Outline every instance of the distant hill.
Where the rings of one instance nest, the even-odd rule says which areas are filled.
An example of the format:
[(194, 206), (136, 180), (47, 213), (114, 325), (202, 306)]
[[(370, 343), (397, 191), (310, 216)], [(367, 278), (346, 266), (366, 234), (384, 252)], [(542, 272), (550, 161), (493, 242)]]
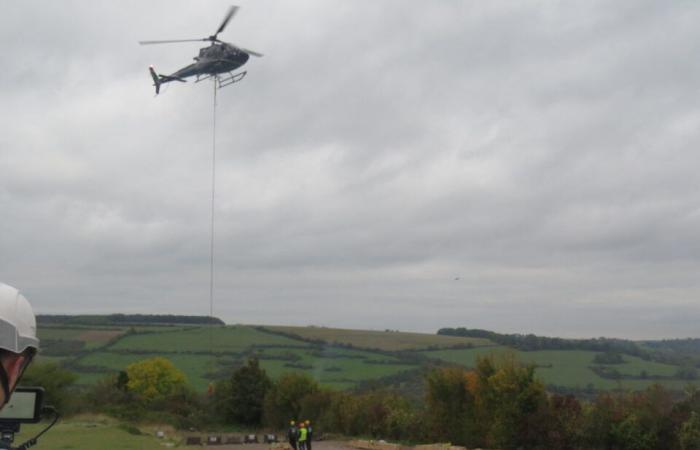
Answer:
[(104, 326), (113, 325), (117, 326), (130, 325), (159, 325), (163, 324), (184, 325), (226, 325), (222, 320), (214, 317), (204, 316), (168, 315), (117, 314), (111, 314), (109, 315), (37, 315), (37, 323), (40, 325), (71, 325), (94, 326)]
[(605, 338), (583, 339), (570, 339), (554, 337), (545, 337), (532, 334), (503, 334), (481, 329), (455, 328), (441, 328), (436, 334), (446, 336), (457, 336), (488, 339), (501, 345), (507, 346), (524, 351), (549, 350), (581, 350), (605, 352), (613, 351), (641, 357), (649, 356), (649, 352), (641, 348), (637, 343), (628, 340)]
[(623, 354), (641, 358), (645, 360), (682, 366), (700, 367), (700, 339), (680, 339), (653, 341), (634, 341), (622, 339), (605, 338), (581, 339), (570, 339), (539, 336), (532, 334), (503, 334), (481, 329), (455, 328), (443, 328), (438, 331), (438, 335), (488, 339), (500, 345), (526, 352), (531, 351), (554, 350), (576, 350)]
[(425, 372), (435, 367), (458, 366), (472, 368), (480, 357), (510, 355), (525, 363), (534, 365), (536, 374), (551, 391), (589, 395), (608, 390), (641, 390), (657, 382), (678, 392), (698, 379), (698, 366), (693, 364), (699, 340), (638, 342), (610, 339), (573, 340), (525, 335), (504, 335), (484, 330), (444, 329), (438, 334), (409, 333), (391, 330), (353, 330), (319, 327), (253, 326), (224, 326), (221, 320), (198, 316), (146, 315), (39, 316), (37, 331), (42, 342), (38, 361), (54, 362), (78, 375), (78, 385), (90, 385), (125, 368), (131, 363), (156, 356), (166, 357), (185, 373), (196, 390), (205, 391), (210, 381), (227, 378), (250, 357), (255, 357), (272, 378), (276, 378), (287, 372), (307, 373), (324, 386), (340, 389), (359, 389), (382, 386), (412, 392), (419, 398)]

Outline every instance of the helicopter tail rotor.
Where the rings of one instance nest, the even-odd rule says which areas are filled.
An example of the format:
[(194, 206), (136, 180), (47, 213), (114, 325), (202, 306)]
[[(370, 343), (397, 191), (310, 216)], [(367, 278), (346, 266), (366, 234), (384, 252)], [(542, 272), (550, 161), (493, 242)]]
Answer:
[(161, 83), (160, 78), (153, 68), (153, 66), (149, 66), (149, 71), (154, 82), (155, 89), (156, 91), (156, 95), (160, 94), (159, 93)]
[(159, 93), (160, 87), (163, 83), (174, 81), (186, 82), (187, 80), (183, 78), (175, 76), (169, 75), (163, 75), (157, 74), (153, 66), (150, 66), (149, 69), (150, 74), (153, 80), (156, 91), (156, 95), (160, 94)]

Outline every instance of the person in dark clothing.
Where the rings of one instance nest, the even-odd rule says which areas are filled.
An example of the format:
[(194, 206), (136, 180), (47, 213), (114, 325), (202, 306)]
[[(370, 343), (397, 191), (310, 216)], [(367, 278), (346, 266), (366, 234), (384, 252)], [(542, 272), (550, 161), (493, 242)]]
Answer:
[(310, 420), (306, 420), (305, 423), (307, 431), (306, 450), (312, 450), (312, 446), (313, 428), (312, 428)]
[(288, 441), (290, 445), (293, 450), (298, 450), (297, 442), (299, 431), (295, 423), (296, 422), (292, 420), (291, 422), (290, 420), (290, 426), (287, 432)]

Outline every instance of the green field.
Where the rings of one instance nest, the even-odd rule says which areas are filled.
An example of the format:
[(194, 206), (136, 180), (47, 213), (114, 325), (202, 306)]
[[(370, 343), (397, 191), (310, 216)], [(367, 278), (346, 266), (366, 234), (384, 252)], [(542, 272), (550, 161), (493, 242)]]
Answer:
[[(371, 353), (344, 349), (334, 351), (332, 357), (323, 357), (323, 352), (319, 354), (306, 351), (302, 351), (295, 353), (302, 358), (294, 363), (311, 367), (302, 369), (295, 369), (309, 374), (322, 384), (331, 387), (344, 389), (353, 387), (357, 382), (369, 380), (391, 375), (404, 371), (417, 368), (416, 364), (401, 364), (400, 359)], [(276, 378), (290, 370), (285, 361), (271, 360), (262, 360), (261, 364), (272, 377)]]
[[(206, 375), (213, 368), (223, 361), (232, 361), (230, 357), (226, 357), (203, 355), (179, 354), (173, 354), (163, 355), (185, 374), (190, 384), (197, 390), (202, 391), (206, 390), (209, 381)], [(95, 367), (99, 367), (110, 370), (113, 373), (122, 370), (132, 363), (152, 357), (154, 355), (147, 355), (110, 353), (102, 351), (90, 354), (79, 360), (80, 365)], [(107, 374), (98, 372), (79, 373), (79, 378), (78, 382), (81, 384), (90, 384)]]
[(303, 339), (321, 341), (331, 344), (351, 345), (356, 348), (386, 351), (400, 351), (433, 349), (470, 345), (475, 347), (493, 345), (490, 340), (478, 338), (458, 337), (406, 332), (338, 329), (321, 327), (299, 327), (277, 326), (266, 326), (265, 328), (275, 332), (279, 332), (298, 336)]
[(218, 326), (214, 327), (200, 327), (170, 331), (163, 331), (144, 334), (137, 334), (125, 336), (109, 348), (113, 350), (124, 350), (196, 352), (234, 352), (239, 353), (254, 347), (264, 346), (275, 347), (289, 346), (294, 347), (309, 347), (306, 343), (284, 337), (262, 332), (252, 327), (244, 326)]
[[(261, 365), (274, 380), (286, 372), (305, 372), (325, 386), (341, 389), (353, 388), (361, 382), (392, 375), (419, 367), (413, 362), (404, 362), (399, 357), (388, 354), (323, 345), (313, 345), (304, 341), (261, 330), (255, 327), (238, 326), (190, 327), (106, 328), (46, 327), (39, 332), (46, 338), (56, 341), (71, 341), (82, 340), (86, 343), (85, 347), (74, 355), (53, 356), (44, 354), (39, 356), (38, 360), (56, 362), (66, 365), (78, 374), (78, 385), (90, 385), (105, 377), (125, 369), (129, 364), (156, 356), (166, 357), (185, 374), (194, 388), (200, 392), (205, 390), (210, 381), (230, 374), (234, 367), (243, 364), (246, 358), (254, 356), (260, 359)], [(110, 335), (106, 342), (103, 337)]]
[(106, 344), (111, 340), (117, 338), (125, 333), (128, 329), (115, 327), (95, 328), (80, 327), (64, 328), (52, 326), (38, 328), (38, 336), (40, 340), (45, 342), (54, 341), (78, 341), (84, 343), (85, 349), (92, 349), (100, 347)]
[[(36, 449), (47, 450), (64, 450), (75, 449), (108, 450), (118, 449), (129, 450), (162, 450), (164, 442), (169, 442), (176, 445), (180, 443), (181, 437), (172, 433), (167, 435), (164, 440), (157, 439), (153, 434), (134, 435), (126, 431), (125, 427), (114, 420), (108, 419), (70, 419), (61, 421), (39, 439)], [(26, 424), (21, 427), (21, 432), (15, 436), (15, 446), (34, 436), (44, 428), (46, 424)]]
[[(204, 326), (65, 327), (53, 326), (39, 328), (39, 336), (49, 344), (46, 353), (39, 355), (38, 360), (61, 363), (78, 374), (78, 385), (89, 385), (104, 377), (124, 369), (131, 363), (156, 356), (166, 357), (184, 372), (192, 386), (200, 392), (205, 390), (210, 381), (226, 377), (249, 357), (258, 357), (262, 366), (274, 380), (287, 372), (304, 372), (325, 386), (341, 389), (350, 389), (363, 382), (379, 379), (419, 368), (428, 361), (474, 367), (477, 356), (492, 353), (512, 352), (519, 360), (536, 365), (536, 374), (545, 384), (566, 388), (610, 390), (619, 388), (637, 390), (658, 382), (671, 389), (682, 390), (688, 383), (675, 377), (679, 367), (624, 355), (624, 363), (602, 366), (592, 362), (597, 352), (572, 350), (563, 351), (513, 351), (484, 339), (386, 331), (370, 331), (307, 327)], [(616, 371), (620, 378), (602, 377), (593, 370), (593, 365)], [(60, 350), (60, 345), (83, 342), (76, 351)], [(416, 359), (416, 354), (428, 360)]]
[[(285, 353), (290, 353), (299, 358), (292, 363), (309, 367), (299, 368), (286, 366), (291, 362), (286, 360), (266, 359), (283, 353), (280, 349), (266, 349), (256, 354), (262, 358), (260, 364), (274, 380), (289, 371), (308, 373), (323, 385), (342, 389), (354, 387), (357, 382), (383, 377), (417, 367), (409, 364), (399, 364), (399, 360), (394, 360), (392, 364), (373, 363), (382, 359), (367, 356), (361, 352), (344, 351), (350, 358), (325, 358), (317, 356), (308, 351), (283, 349)], [(218, 355), (214, 357), (208, 355), (171, 353), (164, 356), (183, 371), (194, 388), (200, 391), (205, 390), (209, 381), (207, 373), (237, 363), (242, 363), (242, 358), (228, 355)], [(87, 367), (100, 367), (113, 373), (123, 369), (130, 364), (154, 356), (135, 354), (115, 353), (101, 351), (89, 354), (79, 360), (79, 365)], [(103, 372), (80, 372), (78, 384), (91, 384), (108, 374)], [(384, 361), (390, 360), (385, 357)]]
[[(450, 363), (471, 367), (475, 366), (477, 357), (491, 354), (498, 355), (505, 353), (513, 353), (519, 361), (537, 365), (536, 374), (545, 384), (573, 388), (585, 388), (592, 387), (596, 389), (607, 390), (620, 388), (635, 390), (643, 389), (656, 382), (673, 389), (681, 389), (687, 385), (688, 381), (672, 379), (655, 380), (651, 379), (628, 379), (614, 380), (601, 377), (591, 370), (590, 366), (597, 365), (592, 361), (597, 352), (573, 350), (550, 350), (526, 352), (513, 350), (505, 347), (493, 347), (458, 350), (446, 350), (423, 352), (426, 356)], [(665, 377), (673, 377), (678, 369), (677, 366), (642, 360), (636, 357), (625, 355), (623, 364), (605, 365), (616, 370), (623, 375), (639, 376), (643, 370), (650, 377), (658, 376)]]

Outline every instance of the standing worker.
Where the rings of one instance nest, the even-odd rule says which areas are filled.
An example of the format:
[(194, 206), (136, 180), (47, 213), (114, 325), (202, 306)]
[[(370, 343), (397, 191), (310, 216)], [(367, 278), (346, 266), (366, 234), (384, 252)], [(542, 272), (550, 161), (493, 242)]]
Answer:
[(291, 421), (290, 422), (290, 426), (287, 433), (288, 441), (290, 445), (293, 450), (298, 450), (297, 443), (298, 434), (298, 430), (297, 428), (294, 420), (293, 420)]
[(3, 386), (0, 390), (0, 410), (9, 400), (11, 395), (28, 365), (30, 364), (39, 347), (39, 341), (36, 335), (36, 320), (30, 304), (25, 297), (14, 288), (0, 282), (0, 382)]
[(307, 431), (307, 445), (306, 443), (307, 450), (312, 450), (312, 445), (313, 431), (310, 420), (306, 419), (305, 423)]
[(299, 425), (298, 450), (307, 450), (307, 442), (308, 434), (305, 423), (302, 420)]

